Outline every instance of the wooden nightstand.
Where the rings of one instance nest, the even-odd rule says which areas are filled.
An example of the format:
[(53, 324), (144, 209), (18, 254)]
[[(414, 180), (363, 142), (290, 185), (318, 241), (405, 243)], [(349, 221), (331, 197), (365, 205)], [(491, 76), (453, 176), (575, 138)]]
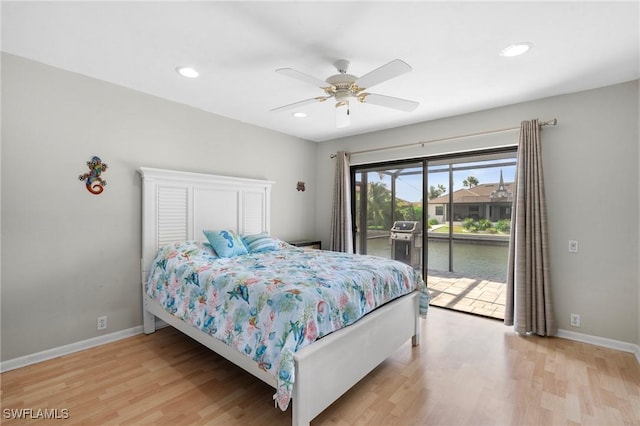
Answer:
[(291, 244), (291, 245), (305, 249), (321, 249), (321, 241), (319, 240), (302, 240), (300, 241), (292, 241), (288, 243)]

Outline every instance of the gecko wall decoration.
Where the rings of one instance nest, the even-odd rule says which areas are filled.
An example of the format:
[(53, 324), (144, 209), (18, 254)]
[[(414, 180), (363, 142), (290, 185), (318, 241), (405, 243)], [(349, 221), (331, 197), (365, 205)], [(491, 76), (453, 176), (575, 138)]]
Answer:
[(98, 194), (102, 193), (107, 183), (106, 180), (102, 179), (100, 176), (103, 172), (107, 170), (107, 164), (102, 162), (100, 158), (94, 155), (91, 160), (86, 163), (89, 168), (90, 169), (88, 173), (85, 173), (79, 176), (79, 180), (84, 181), (86, 180), (86, 186), (87, 190), (93, 194)]

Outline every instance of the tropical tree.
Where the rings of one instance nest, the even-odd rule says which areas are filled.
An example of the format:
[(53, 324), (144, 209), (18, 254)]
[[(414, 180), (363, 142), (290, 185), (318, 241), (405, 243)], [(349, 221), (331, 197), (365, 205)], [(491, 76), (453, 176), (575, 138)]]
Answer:
[(390, 208), (391, 195), (390, 190), (386, 188), (385, 184), (381, 182), (372, 182), (369, 186), (368, 193), (367, 206), (368, 214), (371, 220), (371, 224), (374, 229), (380, 229), (384, 227), (385, 223), (385, 212)]
[(468, 176), (463, 182), (463, 186), (466, 187), (468, 187), (470, 189), (474, 187), (475, 186), (479, 185), (479, 182), (477, 178), (473, 176)]
[(403, 220), (420, 221), (422, 217), (422, 207), (423, 206), (402, 200), (397, 200), (396, 207), (396, 220)]
[(431, 200), (437, 198), (446, 193), (446, 188), (441, 184), (440, 183), (436, 189), (432, 184), (429, 188), (429, 196), (428, 194), (429, 200)]

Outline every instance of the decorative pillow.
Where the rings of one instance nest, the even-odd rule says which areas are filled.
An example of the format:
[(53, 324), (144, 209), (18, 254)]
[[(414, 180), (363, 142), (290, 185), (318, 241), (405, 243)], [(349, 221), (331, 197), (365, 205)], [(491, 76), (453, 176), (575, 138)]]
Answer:
[(280, 248), (278, 239), (271, 237), (266, 233), (262, 233), (260, 234), (244, 235), (242, 238), (245, 245), (250, 253), (262, 252), (276, 250)]
[(219, 231), (207, 230), (202, 231), (219, 257), (232, 257), (249, 253), (248, 252), (240, 236), (231, 230), (221, 230)]

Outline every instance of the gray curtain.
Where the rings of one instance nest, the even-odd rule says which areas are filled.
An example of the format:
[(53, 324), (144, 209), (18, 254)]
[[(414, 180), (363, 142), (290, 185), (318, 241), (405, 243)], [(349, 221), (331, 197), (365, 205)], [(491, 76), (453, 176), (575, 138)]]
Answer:
[(333, 208), (331, 227), (331, 242), (330, 246), (331, 250), (351, 253), (353, 252), (352, 229), (350, 183), (350, 174), (349, 155), (343, 151), (336, 153), (336, 169), (334, 183)]
[(507, 284), (507, 301), (504, 321), (506, 325), (515, 325), (515, 331), (521, 334), (533, 333), (543, 336), (555, 335), (557, 328), (553, 314), (550, 275), (549, 247), (541, 149), (540, 130), (538, 120), (522, 121), (518, 151), (516, 184), (513, 203)]

